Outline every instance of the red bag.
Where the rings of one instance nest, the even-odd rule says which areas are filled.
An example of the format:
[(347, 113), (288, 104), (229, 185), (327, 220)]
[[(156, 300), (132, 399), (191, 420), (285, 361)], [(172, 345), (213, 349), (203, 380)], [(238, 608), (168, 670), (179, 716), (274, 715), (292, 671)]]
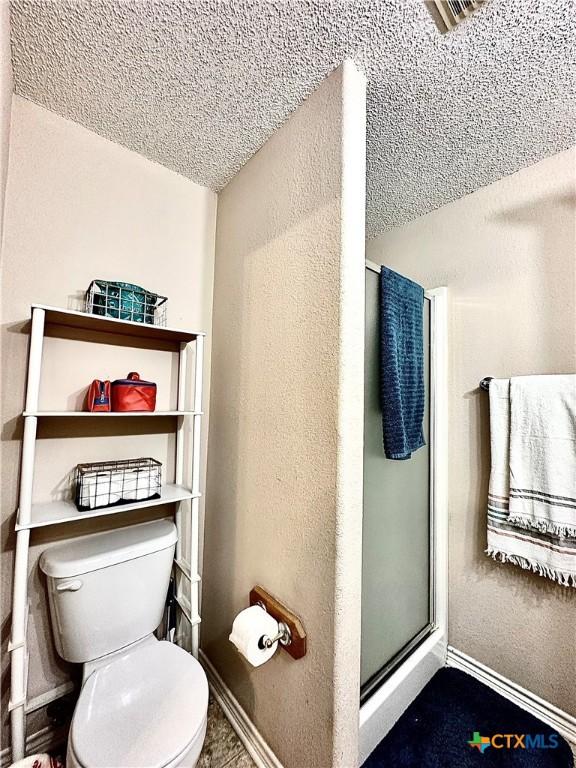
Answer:
[(112, 411), (155, 411), (156, 397), (157, 387), (155, 383), (140, 380), (140, 375), (136, 372), (129, 372), (127, 379), (114, 380), (111, 386), (111, 393)]
[(87, 395), (87, 410), (91, 412), (107, 412), (111, 411), (110, 392), (111, 388), (110, 381), (93, 380), (89, 388)]

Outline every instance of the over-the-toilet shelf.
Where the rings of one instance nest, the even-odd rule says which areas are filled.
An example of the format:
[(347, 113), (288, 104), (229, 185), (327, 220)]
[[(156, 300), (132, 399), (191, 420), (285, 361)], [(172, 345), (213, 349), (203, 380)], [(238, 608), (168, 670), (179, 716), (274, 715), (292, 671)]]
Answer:
[[(25, 749), (26, 713), (28, 693), (28, 653), (27, 630), (30, 529), (64, 524), (98, 517), (124, 515), (128, 524), (132, 511), (169, 504), (173, 505), (178, 533), (174, 564), (178, 574), (175, 599), (180, 611), (177, 641), (188, 646), (196, 657), (198, 651), (199, 599), (198, 555), (199, 539), (200, 459), (204, 333), (94, 315), (38, 304), (32, 305), (32, 319), (24, 423), (19, 506), (16, 517), (16, 552), (14, 569), (11, 636), (8, 648), (11, 658), (11, 674), (10, 693), (13, 754), (23, 756)], [(175, 456), (172, 482), (161, 484), (158, 498), (134, 498), (116, 506), (98, 507), (79, 512), (72, 499), (35, 503), (32, 498), (38, 424), (45, 419), (63, 419), (71, 424), (70, 419), (122, 419), (127, 418), (168, 418), (165, 431), (175, 434)], [(146, 340), (146, 347), (162, 351), (170, 349), (178, 354), (178, 382), (176, 408), (164, 411), (122, 411), (98, 412), (61, 410), (57, 411), (40, 410), (39, 402), (44, 340), (47, 325), (51, 326), (53, 334), (67, 336), (66, 326), (91, 334), (107, 334), (113, 345), (133, 347), (136, 340)], [(188, 374), (188, 351), (195, 351), (191, 375)], [(144, 434), (142, 438), (142, 456), (147, 453)]]

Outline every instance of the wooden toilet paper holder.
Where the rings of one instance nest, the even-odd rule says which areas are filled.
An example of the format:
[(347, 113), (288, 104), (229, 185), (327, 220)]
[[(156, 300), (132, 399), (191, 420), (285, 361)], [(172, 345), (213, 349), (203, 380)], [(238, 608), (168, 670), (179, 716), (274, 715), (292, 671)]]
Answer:
[(260, 586), (255, 586), (250, 592), (249, 598), (251, 606), (261, 604), (264, 608), (277, 622), (282, 623), (288, 628), (290, 635), (290, 642), (286, 644), (279, 643), (279, 646), (295, 659), (302, 658), (306, 653), (306, 633), (300, 619), (275, 598)]

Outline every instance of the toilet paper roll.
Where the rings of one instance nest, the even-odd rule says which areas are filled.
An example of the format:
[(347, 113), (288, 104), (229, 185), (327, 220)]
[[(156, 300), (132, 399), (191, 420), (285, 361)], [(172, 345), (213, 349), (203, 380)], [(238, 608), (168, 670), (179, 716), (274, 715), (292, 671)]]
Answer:
[(124, 472), (122, 487), (122, 499), (126, 501), (148, 499), (160, 491), (160, 469), (157, 467), (146, 467)]
[(87, 506), (91, 509), (108, 506), (120, 501), (121, 482), (114, 478), (114, 473), (104, 472), (102, 473), (97, 473), (84, 479), (82, 486), (80, 502), (82, 506)]
[(235, 618), (229, 639), (252, 666), (257, 667), (269, 660), (275, 653), (278, 643), (277, 641), (269, 648), (261, 648), (259, 644), (262, 636), (273, 637), (278, 633), (278, 622), (260, 606), (254, 605), (240, 612)]

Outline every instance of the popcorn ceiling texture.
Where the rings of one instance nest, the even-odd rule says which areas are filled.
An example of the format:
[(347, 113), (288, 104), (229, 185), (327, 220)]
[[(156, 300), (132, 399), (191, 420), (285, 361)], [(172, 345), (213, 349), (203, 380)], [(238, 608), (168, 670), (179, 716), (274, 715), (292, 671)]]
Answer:
[(206, 186), (219, 191), (289, 115), (346, 56), (355, 59), (368, 75), (367, 222), (369, 236), (394, 227), (572, 145), (576, 134), (576, 5), (574, 0), (492, 0), (452, 33), (440, 34), (423, 0), (96, 0), (60, 0), (56, 2), (16, 0), (12, 4), (12, 44), (16, 92)]

